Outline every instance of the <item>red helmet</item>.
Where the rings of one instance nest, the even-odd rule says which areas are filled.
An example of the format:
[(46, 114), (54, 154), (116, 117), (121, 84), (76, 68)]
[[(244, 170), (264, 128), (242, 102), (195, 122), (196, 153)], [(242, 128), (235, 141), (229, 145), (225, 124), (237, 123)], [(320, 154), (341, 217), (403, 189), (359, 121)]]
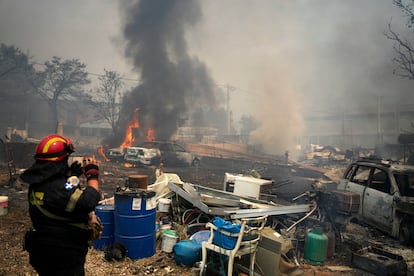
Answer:
[(49, 161), (54, 162), (58, 162), (62, 160), (69, 155), (74, 152), (74, 147), (71, 140), (62, 136), (55, 134), (51, 134), (43, 138), (37, 146), (36, 149), (35, 159), (38, 160)]

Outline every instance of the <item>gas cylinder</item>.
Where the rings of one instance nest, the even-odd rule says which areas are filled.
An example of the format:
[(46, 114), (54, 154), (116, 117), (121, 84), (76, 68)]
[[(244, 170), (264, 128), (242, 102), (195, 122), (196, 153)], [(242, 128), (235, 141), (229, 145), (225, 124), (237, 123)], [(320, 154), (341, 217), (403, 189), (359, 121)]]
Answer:
[(327, 250), (328, 242), (328, 237), (325, 235), (321, 226), (315, 226), (312, 231), (308, 232), (305, 241), (304, 260), (307, 264), (314, 265), (323, 265), (326, 259)]

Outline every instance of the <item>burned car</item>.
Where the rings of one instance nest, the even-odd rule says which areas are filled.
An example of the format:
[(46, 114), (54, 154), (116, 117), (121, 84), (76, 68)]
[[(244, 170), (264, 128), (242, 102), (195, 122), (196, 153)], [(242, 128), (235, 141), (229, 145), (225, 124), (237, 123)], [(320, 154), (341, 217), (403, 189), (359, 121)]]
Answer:
[(124, 156), (124, 161), (130, 163), (140, 165), (158, 165), (160, 161), (161, 153), (160, 155), (160, 150), (156, 148), (150, 148), (152, 149), (140, 147), (128, 147), (130, 148), (126, 148), (126, 152)]
[(338, 190), (346, 191), (358, 196), (359, 202), (355, 215), (364, 222), (398, 239), (403, 243), (414, 243), (414, 166), (393, 164), (376, 160), (361, 160), (350, 164), (345, 173), (338, 186)]
[(196, 166), (200, 165), (201, 158), (193, 153), (189, 152), (181, 145), (175, 142), (165, 141), (148, 141), (140, 144), (137, 146), (144, 148), (151, 149), (155, 148), (160, 150), (161, 156), (161, 162), (168, 166)]
[(122, 148), (118, 147), (120, 148), (112, 148), (108, 149), (105, 153), (106, 157), (111, 161), (116, 162), (121, 162), (124, 160), (125, 150), (126, 149)]

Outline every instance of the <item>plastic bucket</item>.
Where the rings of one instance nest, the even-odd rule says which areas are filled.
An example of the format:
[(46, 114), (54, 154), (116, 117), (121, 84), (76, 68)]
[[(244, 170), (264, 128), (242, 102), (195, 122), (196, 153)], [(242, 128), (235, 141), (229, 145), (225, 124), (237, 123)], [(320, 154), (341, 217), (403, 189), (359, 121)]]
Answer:
[(114, 212), (115, 232), (115, 240), (124, 244), (128, 251), (127, 256), (132, 259), (137, 259), (149, 257), (154, 255), (156, 246), (156, 209), (155, 192), (142, 190), (135, 191), (115, 192), (115, 208)]
[(203, 242), (207, 242), (209, 239), (211, 234), (210, 230), (203, 230), (195, 233), (191, 236), (190, 235), (190, 240), (199, 244), (201, 244)]
[(107, 204), (109, 205), (99, 205), (95, 208), (95, 212), (96, 216), (100, 219), (103, 225), (103, 229), (101, 237), (99, 240), (95, 240), (93, 244), (94, 248), (98, 250), (104, 250), (110, 246), (113, 243), (114, 239), (114, 205), (111, 205)]
[(171, 223), (166, 223), (168, 224), (161, 224), (160, 227), (160, 231), (163, 231), (161, 232), (168, 230), (172, 229), (171, 228)]
[(162, 251), (169, 253), (171, 253), (173, 250), (174, 245), (177, 243), (178, 238), (178, 234), (173, 230), (165, 230), (162, 235), (162, 242), (161, 247)]
[(163, 232), (163, 231), (171, 229), (171, 223), (168, 217), (166, 216), (164, 216), (160, 218), (160, 231)]
[(0, 216), (8, 214), (8, 196), (0, 196)]
[(161, 212), (169, 212), (169, 210), (171, 203), (171, 199), (164, 198), (160, 198), (158, 201), (158, 211)]

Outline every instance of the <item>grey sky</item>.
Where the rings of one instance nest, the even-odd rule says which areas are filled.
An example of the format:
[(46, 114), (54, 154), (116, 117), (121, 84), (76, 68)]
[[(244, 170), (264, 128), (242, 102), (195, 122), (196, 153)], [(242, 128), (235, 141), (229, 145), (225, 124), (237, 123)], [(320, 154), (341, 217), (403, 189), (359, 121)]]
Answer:
[(104, 0), (78, 1), (55, 1), (41, 0), (37, 1), (23, 0), (1, 0), (0, 5), (0, 39), (2, 43), (15, 45), (25, 52), (28, 51), (35, 61), (42, 62), (54, 56), (60, 56), (66, 58), (78, 58), (86, 64), (89, 71), (96, 73), (103, 73), (104, 68), (116, 70), (126, 74), (129, 70), (123, 57), (122, 50), (115, 42), (120, 33), (120, 20), (116, 1)]
[[(354, 96), (369, 94), (397, 97), (404, 97), (411, 92), (411, 83), (392, 75), (392, 43), (385, 38), (383, 33), (391, 19), (397, 30), (405, 26), (401, 12), (392, 4), (392, 0), (249, 0), (202, 0), (203, 16), (198, 24), (187, 32), (189, 51), (207, 65), (214, 80), (219, 85), (229, 84), (237, 88), (230, 93), (236, 124), (240, 114), (247, 113), (256, 116), (263, 122), (266, 129), (272, 128), (278, 131), (289, 123), (288, 134), (298, 135), (301, 130), (303, 108), (310, 105), (312, 109), (325, 107), (337, 103), (350, 102)], [(54, 0), (0, 0), (0, 42), (16, 46), (32, 55), (36, 61), (42, 62), (55, 55), (67, 58), (77, 58), (86, 63), (89, 72), (102, 73), (104, 68), (118, 71), (126, 78), (139, 78), (123, 54), (122, 29), (122, 14), (117, 1), (105, 0), (72, 1)], [(266, 140), (275, 141), (276, 133), (270, 133)], [(120, 1), (125, 4), (131, 1)]]

